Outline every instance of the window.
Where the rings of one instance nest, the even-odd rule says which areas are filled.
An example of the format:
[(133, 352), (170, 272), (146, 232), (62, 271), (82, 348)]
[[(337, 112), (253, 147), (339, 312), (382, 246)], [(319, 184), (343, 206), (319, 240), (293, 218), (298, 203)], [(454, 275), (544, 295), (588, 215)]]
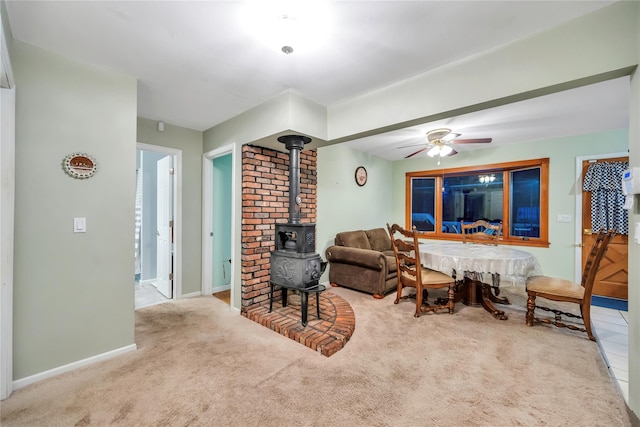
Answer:
[(536, 246), (548, 246), (548, 158), (462, 168), (407, 173), (407, 222), (410, 227), (415, 226), (425, 238), (461, 240), (460, 229), (461, 221), (470, 222), (480, 219), (503, 224), (502, 243)]

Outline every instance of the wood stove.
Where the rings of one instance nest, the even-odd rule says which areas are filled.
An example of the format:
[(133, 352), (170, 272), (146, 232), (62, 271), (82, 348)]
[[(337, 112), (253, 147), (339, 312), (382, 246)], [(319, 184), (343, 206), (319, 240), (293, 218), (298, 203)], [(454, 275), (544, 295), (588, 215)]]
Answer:
[(271, 283), (270, 310), (273, 296), (273, 285), (281, 285), (283, 294), (283, 306), (286, 306), (286, 289), (296, 289), (301, 291), (301, 304), (303, 323), (306, 327), (307, 301), (309, 292), (317, 293), (325, 289), (318, 282), (326, 266), (319, 255), (315, 253), (315, 223), (300, 223), (300, 216), (301, 200), (300, 193), (300, 150), (312, 140), (308, 137), (296, 135), (279, 136), (278, 141), (284, 143), (286, 148), (289, 152), (289, 222), (275, 225), (275, 248), (270, 257), (270, 279)]
[(289, 222), (275, 225), (275, 249), (271, 254), (270, 260), (271, 266), (270, 270), (271, 280), (277, 284), (291, 288), (302, 289), (318, 285), (320, 277), (324, 269), (321, 257), (315, 253), (315, 223), (300, 223), (300, 207), (301, 203), (300, 190), (300, 152), (306, 143), (312, 142), (309, 137), (296, 135), (279, 136), (278, 141), (284, 143), (289, 155)]

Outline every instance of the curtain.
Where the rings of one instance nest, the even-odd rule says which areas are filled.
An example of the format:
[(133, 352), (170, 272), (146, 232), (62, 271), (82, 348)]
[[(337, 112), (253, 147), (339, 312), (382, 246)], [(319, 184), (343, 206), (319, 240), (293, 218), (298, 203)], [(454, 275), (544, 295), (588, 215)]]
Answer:
[(597, 231), (602, 228), (607, 229), (615, 229), (618, 234), (628, 235), (628, 211), (623, 208), (625, 198), (624, 197), (621, 187), (623, 171), (629, 168), (629, 162), (615, 162), (608, 162), (594, 163), (590, 165), (584, 178), (583, 189), (592, 193), (591, 204), (591, 212), (592, 230)]
[(142, 198), (142, 170), (137, 168), (136, 173), (136, 180), (135, 203), (135, 232), (134, 230), (135, 244), (134, 246), (135, 250), (135, 270), (136, 278), (139, 278), (141, 271), (141, 263), (140, 258), (141, 252), (140, 248), (141, 224)]

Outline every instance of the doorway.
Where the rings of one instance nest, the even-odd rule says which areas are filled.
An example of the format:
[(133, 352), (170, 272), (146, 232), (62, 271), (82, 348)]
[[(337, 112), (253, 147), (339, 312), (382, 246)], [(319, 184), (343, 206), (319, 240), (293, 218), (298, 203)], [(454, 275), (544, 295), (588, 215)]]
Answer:
[(180, 160), (177, 150), (143, 144), (138, 144), (137, 156), (136, 187), (134, 246), (135, 278), (135, 305), (136, 309), (178, 298), (180, 294), (179, 285), (178, 268), (180, 232), (178, 228), (179, 196), (180, 187), (177, 183)]
[[(621, 308), (626, 309), (628, 290), (628, 234), (620, 232), (612, 239), (604, 256), (595, 279), (592, 304), (612, 308)], [(628, 161), (628, 153), (615, 153), (613, 154), (578, 158), (576, 166), (579, 174), (579, 181), (580, 185), (577, 189), (578, 199), (576, 209), (578, 216), (576, 222), (578, 239), (576, 255), (576, 279), (579, 283), (584, 262), (593, 243), (596, 230), (599, 226), (592, 224), (592, 201), (596, 196), (582, 188), (582, 184), (589, 168), (593, 165), (621, 164)], [(609, 211), (613, 210), (619, 217), (623, 213), (622, 206), (611, 207), (612, 202), (608, 200), (607, 205)], [(596, 215), (596, 218), (603, 217), (605, 215)]]
[(234, 146), (231, 145), (205, 153), (203, 157), (203, 280), (202, 295), (213, 295), (233, 306), (234, 291), (233, 287), (235, 246), (232, 236), (235, 228), (234, 211), (235, 200), (234, 191), (235, 186), (234, 167)]

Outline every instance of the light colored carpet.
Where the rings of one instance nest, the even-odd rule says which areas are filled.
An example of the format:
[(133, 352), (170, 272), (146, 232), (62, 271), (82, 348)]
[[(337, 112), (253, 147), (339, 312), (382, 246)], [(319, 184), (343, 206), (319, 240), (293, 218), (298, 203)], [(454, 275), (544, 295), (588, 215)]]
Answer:
[(437, 426), (631, 426), (623, 398), (618, 394), (596, 345), (583, 334), (542, 325), (529, 328), (524, 325), (524, 295), (511, 296), (517, 304), (505, 308), (511, 318), (499, 322), (482, 309), (456, 305), (456, 314), (431, 314), (413, 318), (414, 303), (393, 304), (393, 294), (381, 300), (343, 288), (331, 289), (351, 303), (356, 315), (356, 331), (344, 349), (328, 358), (228, 310), (228, 305), (211, 296), (169, 302), (139, 310), (136, 315), (136, 351), (37, 383), (17, 391), (1, 404), (1, 426), (161, 425), (166, 426)]

